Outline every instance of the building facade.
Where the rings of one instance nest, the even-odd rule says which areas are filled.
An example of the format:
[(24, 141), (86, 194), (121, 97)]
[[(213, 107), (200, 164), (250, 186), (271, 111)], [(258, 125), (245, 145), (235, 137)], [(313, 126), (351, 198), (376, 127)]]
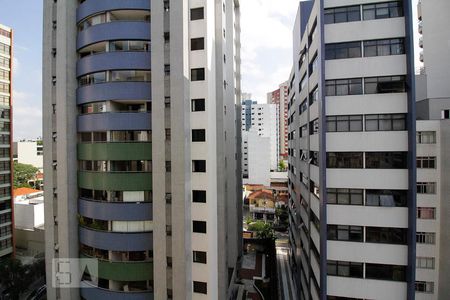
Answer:
[(419, 45), (422, 49), (420, 57), (425, 66), (421, 68), (420, 75), (416, 75), (417, 107), (417, 250), (416, 275), (416, 299), (447, 299), (450, 294), (450, 288), (447, 283), (447, 275), (450, 271), (450, 254), (448, 250), (450, 246), (450, 238), (448, 233), (450, 209), (446, 196), (450, 189), (447, 177), (449, 173), (450, 121), (450, 89), (448, 83), (448, 79), (450, 75), (450, 62), (448, 58), (448, 47), (447, 42), (450, 38), (450, 32), (441, 29), (449, 26), (449, 20), (441, 12), (450, 10), (450, 3), (446, 1), (437, 1), (421, 0), (418, 4), (419, 31), (420, 35)]
[(299, 299), (415, 299), (416, 236), (416, 153), (414, 65), (411, 1), (392, 1), (314, 0), (300, 3), (293, 33), (293, 67), (289, 83), (289, 135), (290, 260)]
[(0, 114), (0, 205), (0, 258), (12, 254), (14, 250), (13, 223), (13, 219), (12, 181), (13, 183), (12, 174), (12, 131), (12, 80), (13, 34), (12, 29), (0, 24)]
[(281, 84), (280, 84), (278, 89), (274, 91), (267, 94), (267, 104), (277, 104), (279, 114), (278, 118), (279, 122), (278, 129), (279, 127), (279, 151), (280, 159), (287, 159), (288, 153), (288, 128), (287, 124), (288, 120), (288, 93), (289, 85), (287, 81)]
[(42, 172), (43, 168), (43, 148), (42, 141), (20, 141), (18, 142), (14, 142), (14, 161), (24, 164), (28, 164), (32, 165), (37, 168), (39, 168)]
[[(45, 192), (47, 291), (49, 299), (198, 299), (226, 299), (233, 296), (232, 283), (241, 249), (241, 161), (239, 109), (240, 99), (240, 17), (238, 0), (215, 1), (193, 0), (171, 1), (130, 0), (114, 1), (49, 1), (44, 1), (44, 44), (43, 95)], [(83, 274), (80, 290), (52, 286), (52, 259), (79, 258), (98, 258), (98, 282), (92, 282), (88, 274)]]
[(250, 100), (246, 100), (242, 102), (241, 115), (242, 125), (242, 131), (252, 131), (252, 130), (262, 137), (269, 137), (270, 143), (264, 146), (270, 148), (270, 170), (275, 171), (278, 169), (279, 155), (279, 137), (278, 106), (275, 104), (259, 104), (255, 101)]
[(260, 136), (256, 130), (252, 129), (248, 131), (242, 131), (242, 168), (243, 184), (260, 184), (266, 186), (270, 186), (271, 168), (271, 150), (269, 146), (271, 141), (269, 137)]

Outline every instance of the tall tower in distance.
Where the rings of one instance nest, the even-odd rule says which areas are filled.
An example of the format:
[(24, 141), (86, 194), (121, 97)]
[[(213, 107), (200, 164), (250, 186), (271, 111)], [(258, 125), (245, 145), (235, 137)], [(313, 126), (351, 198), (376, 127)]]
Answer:
[(289, 153), (290, 261), (299, 299), (415, 299), (416, 233), (416, 130), (413, 26), (411, 1), (397, 1), (311, 0), (300, 3), (293, 33), (293, 67), (289, 82)]
[[(78, 0), (60, 1), (45, 0), (44, 5), (44, 47), (43, 92), (45, 194), (47, 286), (48, 299), (216, 299), (234, 297), (232, 287), (242, 246), (240, 122), (235, 122), (240, 116), (240, 16), (238, 0), (213, 1), (197, 0), (124, 0), (118, 1)], [(52, 286), (53, 259), (94, 258), (98, 260), (98, 279), (95, 283), (89, 273), (84, 273), (79, 288), (67, 289), (60, 285)]]
[(13, 210), (13, 185), (12, 172), (13, 168), (12, 149), (12, 84), (13, 38), (13, 32), (11, 28), (0, 24), (0, 258), (14, 253), (13, 221), (14, 217)]
[(278, 116), (279, 124), (278, 126), (279, 130), (279, 154), (282, 159), (287, 159), (288, 155), (288, 101), (289, 87), (289, 83), (286, 81), (279, 85), (279, 87), (277, 90), (267, 93), (267, 104), (277, 104), (279, 113), (279, 118)]

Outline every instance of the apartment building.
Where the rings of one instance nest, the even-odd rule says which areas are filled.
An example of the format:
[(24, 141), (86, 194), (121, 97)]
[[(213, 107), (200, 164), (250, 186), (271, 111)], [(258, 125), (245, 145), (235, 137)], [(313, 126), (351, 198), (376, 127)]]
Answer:
[(44, 153), (42, 142), (41, 140), (35, 141), (29, 140), (31, 141), (22, 141), (14, 142), (13, 145), (14, 150), (13, 157), (14, 161), (24, 164), (29, 164), (40, 169), (42, 172), (43, 168), (43, 151)]
[(447, 282), (447, 275), (450, 270), (450, 237), (448, 233), (450, 211), (450, 207), (446, 196), (450, 188), (447, 178), (449, 171), (448, 157), (450, 141), (450, 88), (448, 84), (448, 79), (450, 75), (450, 62), (448, 58), (448, 47), (447, 42), (450, 38), (450, 33), (446, 28), (450, 25), (448, 19), (443, 12), (450, 10), (450, 3), (446, 1), (437, 1), (421, 0), (418, 4), (419, 32), (421, 34), (418, 45), (422, 48), (420, 58), (424, 65), (421, 69), (420, 75), (416, 75), (417, 125), (417, 245), (416, 276), (416, 299), (445, 299), (450, 297), (450, 288)]
[(290, 262), (299, 299), (415, 299), (416, 235), (416, 165), (415, 94), (412, 14), (411, 1), (343, 0), (314, 0), (300, 3), (293, 33), (293, 67), (289, 82), (289, 161), (290, 227)]
[(287, 125), (288, 115), (288, 93), (289, 85), (287, 81), (281, 84), (280, 84), (278, 89), (274, 91), (267, 94), (267, 104), (277, 104), (279, 114), (278, 118), (279, 122), (279, 150), (280, 158), (287, 159), (288, 153), (288, 129)]
[[(43, 91), (45, 198), (47, 293), (49, 299), (200, 299), (226, 299), (233, 296), (232, 284), (238, 259), (241, 254), (241, 179), (240, 112), (240, 17), (238, 0), (209, 1), (201, 0), (161, 1), (135, 0), (109, 1), (83, 0), (57, 1), (45, 0), (44, 4)], [(59, 281), (52, 287), (52, 259), (79, 258), (98, 258), (98, 282), (84, 272), (79, 288), (62, 288)]]
[(270, 148), (270, 170), (275, 171), (278, 169), (279, 155), (279, 137), (278, 106), (275, 104), (259, 104), (255, 101), (249, 100), (242, 101), (241, 113), (242, 127), (242, 132), (247, 131), (255, 131), (259, 136), (270, 138), (270, 143), (264, 146)]
[(13, 32), (12, 29), (6, 26), (0, 24), (0, 258), (12, 254), (14, 250), (13, 223), (12, 186), (12, 160), (13, 162), (11, 149), (12, 141), (12, 83)]
[(258, 184), (266, 186), (270, 186), (271, 172), (271, 150), (269, 146), (271, 142), (271, 137), (264, 137), (259, 135), (257, 130), (251, 129), (248, 131), (242, 131), (242, 170), (243, 184)]

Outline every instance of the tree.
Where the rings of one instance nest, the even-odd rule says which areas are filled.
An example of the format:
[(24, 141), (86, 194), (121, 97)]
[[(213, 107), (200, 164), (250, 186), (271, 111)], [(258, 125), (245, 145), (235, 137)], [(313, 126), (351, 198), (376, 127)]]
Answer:
[(27, 289), (30, 284), (32, 280), (33, 275), (30, 266), (25, 265), (24, 266), (20, 260), (12, 258), (8, 258), (0, 262), (0, 284), (4, 286), (9, 292), (11, 296), (11, 299), (19, 299), (20, 294)]
[(286, 164), (284, 160), (280, 160), (280, 161), (278, 165), (279, 171), (283, 172), (286, 171)]
[(257, 221), (253, 222), (248, 225), (248, 230), (251, 231), (256, 232), (256, 236), (261, 239), (270, 239), (275, 240), (276, 238), (275, 233), (271, 224), (270, 223), (266, 223), (262, 221)]
[(28, 181), (34, 178), (39, 169), (31, 165), (27, 164), (23, 164), (16, 162), (14, 162), (14, 169), (13, 178), (14, 188), (27, 187), (31, 187), (28, 183)]

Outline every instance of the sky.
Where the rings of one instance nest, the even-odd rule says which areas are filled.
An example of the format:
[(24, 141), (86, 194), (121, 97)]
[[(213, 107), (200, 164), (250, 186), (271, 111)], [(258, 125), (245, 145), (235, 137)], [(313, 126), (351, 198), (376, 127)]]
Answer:
[[(278, 88), (278, 85), (288, 79), (292, 63), (292, 30), (298, 6), (299, 0), (241, 0), (241, 55), (242, 91), (253, 94), (252, 99), (265, 104), (267, 93)], [(14, 140), (33, 139), (42, 136), (42, 0), (0, 0), (2, 5), (0, 12), (0, 23), (13, 28), (14, 32), (13, 91)], [(415, 4), (419, 0), (411, 0)]]

